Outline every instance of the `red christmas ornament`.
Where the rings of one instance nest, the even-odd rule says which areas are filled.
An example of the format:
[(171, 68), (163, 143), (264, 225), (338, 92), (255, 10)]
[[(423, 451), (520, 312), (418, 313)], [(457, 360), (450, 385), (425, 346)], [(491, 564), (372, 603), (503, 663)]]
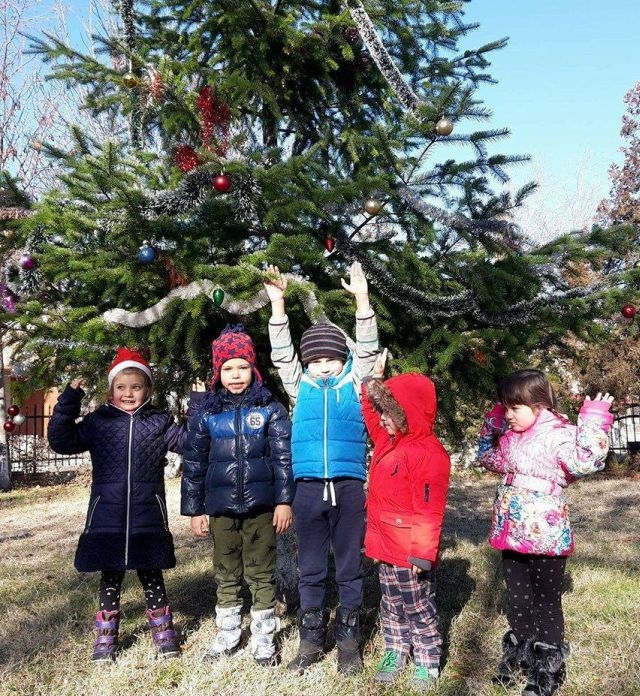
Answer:
[(621, 309), (621, 313), (625, 318), (632, 319), (634, 318), (637, 312), (636, 307), (632, 304), (625, 304)]
[(187, 173), (195, 168), (201, 163), (198, 155), (194, 148), (188, 145), (182, 145), (177, 148), (174, 157), (175, 163), (182, 172)]
[(4, 429), (7, 433), (11, 433), (12, 432), (16, 429), (16, 425), (13, 421), (9, 420), (3, 424)]
[(229, 178), (224, 174), (220, 174), (214, 178), (213, 183), (213, 187), (219, 192), (223, 193), (229, 190), (231, 184)]
[(330, 253), (334, 250), (335, 246), (335, 240), (332, 236), (327, 236), (324, 241), (324, 245), (326, 250)]
[(12, 418), (16, 416), (20, 413), (20, 409), (17, 405), (13, 404), (14, 405), (10, 405), (7, 409), (7, 414)]
[(487, 358), (486, 354), (482, 351), (477, 349), (474, 353), (474, 358), (476, 362), (480, 364), (484, 364), (486, 362)]

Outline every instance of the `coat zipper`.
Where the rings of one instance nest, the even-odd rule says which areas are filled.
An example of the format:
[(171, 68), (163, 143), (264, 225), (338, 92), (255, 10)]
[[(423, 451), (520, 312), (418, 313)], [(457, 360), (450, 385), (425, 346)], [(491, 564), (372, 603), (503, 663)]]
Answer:
[(241, 442), (240, 433), (240, 425), (241, 421), (240, 416), (240, 407), (236, 407), (235, 410), (234, 418), (236, 434), (236, 452), (238, 460), (237, 479), (237, 485), (240, 496), (240, 500), (239, 502), (242, 510), (244, 511), (244, 492), (241, 459), (241, 451), (240, 446)]
[(168, 530), (168, 514), (163, 501), (160, 495), (156, 494), (156, 496), (161, 513), (163, 520), (164, 527)]
[(128, 452), (127, 473), (127, 505), (126, 522), (125, 545), (125, 568), (128, 564), (129, 544), (130, 537), (131, 495), (132, 458), (133, 458), (132, 446), (133, 440), (133, 415), (130, 416)]
[(328, 479), (329, 468), (328, 465), (328, 388), (325, 383), (324, 390), (324, 421), (323, 444), (324, 466), (324, 478)]
[(87, 523), (85, 528), (85, 532), (89, 530), (91, 526), (93, 516), (98, 503), (101, 497), (102, 496), (98, 495), (93, 502), (90, 507), (87, 519)]

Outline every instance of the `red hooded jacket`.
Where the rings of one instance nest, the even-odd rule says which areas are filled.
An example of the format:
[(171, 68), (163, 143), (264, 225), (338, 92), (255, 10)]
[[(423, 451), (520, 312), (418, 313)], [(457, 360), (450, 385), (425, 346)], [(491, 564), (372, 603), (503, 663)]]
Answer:
[(367, 507), (367, 526), (365, 540), (365, 552), (368, 557), (406, 568), (412, 567), (409, 557), (431, 561), (433, 566), (437, 562), (450, 473), (450, 462), (448, 454), (432, 430), (437, 411), (435, 386), (426, 376), (410, 373), (393, 377), (383, 382), (406, 416), (407, 431), (391, 437), (380, 424), (380, 414), (373, 407), (367, 386), (363, 385), (362, 407), (365, 422), (374, 447), (370, 468)]

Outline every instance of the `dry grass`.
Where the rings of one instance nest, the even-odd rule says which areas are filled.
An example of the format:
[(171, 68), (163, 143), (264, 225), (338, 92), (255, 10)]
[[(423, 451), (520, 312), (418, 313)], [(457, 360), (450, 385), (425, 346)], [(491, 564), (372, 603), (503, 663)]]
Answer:
[[(19, 489), (0, 495), (0, 694), (76, 696), (202, 695), (241, 696), (323, 696), (409, 693), (403, 683), (388, 691), (374, 689), (370, 680), (381, 649), (375, 623), (377, 592), (374, 568), (367, 566), (367, 576), (365, 672), (356, 678), (340, 678), (335, 671), (335, 651), (299, 679), (283, 668), (256, 668), (247, 654), (240, 654), (214, 665), (201, 661), (214, 630), (215, 591), (210, 568), (210, 541), (196, 542), (189, 533), (187, 520), (178, 516), (179, 481), (168, 481), (168, 495), (179, 566), (166, 574), (169, 594), (184, 641), (183, 659), (166, 662), (156, 660), (145, 623), (143, 598), (134, 573), (127, 574), (123, 596), (122, 650), (116, 665), (96, 667), (89, 662), (92, 614), (95, 610), (97, 575), (76, 574), (72, 564), (76, 540), (84, 521), (88, 489), (80, 484)], [(568, 639), (572, 645), (568, 679), (561, 696), (630, 696), (640, 694), (640, 669), (638, 627), (640, 592), (640, 539), (637, 527), (640, 482), (594, 478), (572, 486), (570, 493), (579, 549), (569, 562), (564, 601)], [(490, 677), (498, 656), (499, 638), (505, 629), (504, 600), (498, 556), (485, 542), (495, 479), (460, 476), (452, 481), (439, 576), (439, 607), (446, 644), (443, 675), (431, 693), (435, 696), (520, 694), (520, 688), (508, 692), (490, 687)], [(283, 661), (295, 653), (297, 634), (292, 616), (286, 616), (282, 633)]]

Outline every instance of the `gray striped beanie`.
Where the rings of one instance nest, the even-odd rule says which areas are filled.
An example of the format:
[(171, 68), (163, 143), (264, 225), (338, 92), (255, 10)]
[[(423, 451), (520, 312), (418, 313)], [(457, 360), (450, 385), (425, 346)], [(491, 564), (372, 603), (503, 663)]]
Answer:
[(302, 363), (306, 366), (310, 361), (321, 358), (336, 358), (346, 362), (348, 355), (348, 350), (345, 336), (341, 330), (334, 326), (328, 323), (319, 323), (312, 326), (303, 333), (300, 344), (300, 348)]

